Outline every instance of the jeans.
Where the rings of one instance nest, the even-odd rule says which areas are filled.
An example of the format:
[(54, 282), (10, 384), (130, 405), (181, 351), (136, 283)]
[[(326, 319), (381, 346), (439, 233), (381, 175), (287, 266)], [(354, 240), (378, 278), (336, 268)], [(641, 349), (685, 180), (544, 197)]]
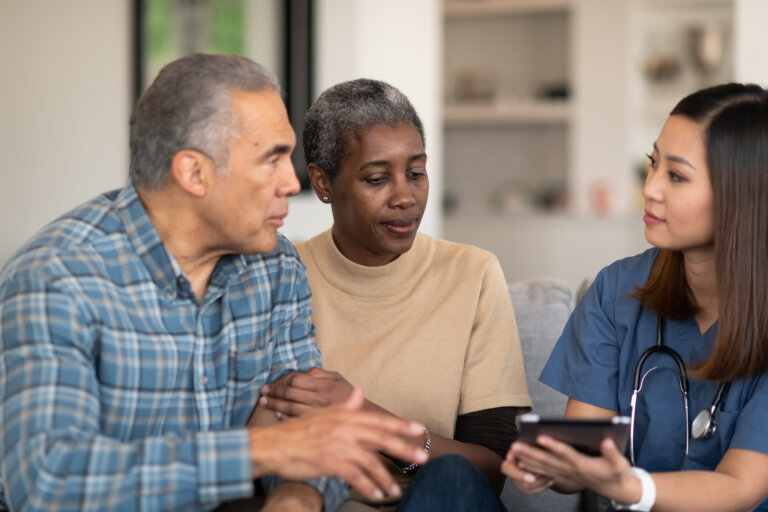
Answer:
[(437, 511), (446, 512), (450, 511), (463, 512), (506, 512), (495, 490), (485, 475), (475, 466), (464, 457), (457, 455), (445, 455), (432, 460), (418, 471), (404, 493), (397, 510), (399, 512), (422, 512)]

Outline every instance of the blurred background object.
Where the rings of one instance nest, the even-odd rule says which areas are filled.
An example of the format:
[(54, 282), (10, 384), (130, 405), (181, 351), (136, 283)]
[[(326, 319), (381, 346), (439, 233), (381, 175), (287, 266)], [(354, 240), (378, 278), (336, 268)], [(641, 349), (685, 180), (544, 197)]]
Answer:
[[(606, 263), (644, 248), (639, 170), (671, 106), (685, 94), (708, 84), (728, 80), (768, 82), (768, 35), (763, 20), (768, 19), (766, 0), (391, 0), (309, 0), (309, 25), (294, 32), (304, 37), (311, 69), (292, 83), (310, 88), (312, 95), (340, 81), (365, 76), (389, 81), (409, 96), (425, 122), (432, 199), (421, 227), (426, 233), (478, 245), (496, 253), (510, 281), (545, 275), (560, 277), (575, 286)], [(48, 220), (98, 193), (122, 186), (128, 174), (127, 126), (135, 94), (136, 0), (1, 0), (0, 5), (0, 146), (7, 185), (0, 188), (0, 263)], [(299, 61), (284, 52), (286, 21), (279, 15), (292, 0), (143, 0), (167, 6), (189, 1), (185, 24), (215, 41), (211, 51), (242, 51), (276, 71), (286, 85), (285, 65)], [(330, 211), (309, 194), (304, 192), (293, 200), (284, 233), (298, 242), (330, 226)], [(158, 30), (165, 48), (173, 48), (168, 22)], [(300, 119), (303, 113), (292, 111), (291, 119)]]

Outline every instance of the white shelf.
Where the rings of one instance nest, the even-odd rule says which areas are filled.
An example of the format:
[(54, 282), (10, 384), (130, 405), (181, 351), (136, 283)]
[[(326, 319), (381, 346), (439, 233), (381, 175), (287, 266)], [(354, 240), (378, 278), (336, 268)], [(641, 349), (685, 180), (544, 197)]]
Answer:
[(449, 104), (444, 107), (444, 120), (447, 126), (495, 125), (518, 124), (567, 124), (570, 120), (571, 115), (570, 102), (564, 101), (540, 101), (476, 104)]
[(567, 11), (571, 4), (571, 0), (445, 0), (444, 11), (446, 17), (460, 18), (465, 17), (475, 17), (490, 16), (502, 14), (530, 14), (563, 11)]
[(691, 7), (713, 5), (732, 6), (735, 0), (642, 0), (642, 3), (652, 6), (667, 7), (677, 7), (675, 6)]

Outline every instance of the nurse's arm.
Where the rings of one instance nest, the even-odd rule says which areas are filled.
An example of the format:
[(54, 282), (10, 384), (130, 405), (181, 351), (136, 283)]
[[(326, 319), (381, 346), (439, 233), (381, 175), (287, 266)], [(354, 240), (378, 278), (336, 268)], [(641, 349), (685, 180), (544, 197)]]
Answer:
[(617, 415), (619, 411), (604, 408), (596, 406), (570, 398), (569, 397), (564, 414), (565, 417), (576, 418), (610, 418)]
[(753, 451), (738, 449), (729, 449), (714, 471), (683, 471), (652, 474), (657, 490), (657, 497), (654, 512), (693, 510), (704, 512), (709, 511), (745, 511), (752, 510), (768, 496), (768, 455)]
[[(695, 510), (700, 511), (728, 511), (751, 510), (763, 501), (768, 494), (768, 455), (749, 450), (729, 449), (714, 471), (682, 471), (651, 474), (657, 488), (657, 497), (654, 512)], [(611, 417), (618, 412), (598, 407), (569, 398), (565, 412), (565, 417), (582, 418)], [(554, 487), (561, 492), (574, 492), (581, 489), (569, 489), (566, 481), (556, 480)]]

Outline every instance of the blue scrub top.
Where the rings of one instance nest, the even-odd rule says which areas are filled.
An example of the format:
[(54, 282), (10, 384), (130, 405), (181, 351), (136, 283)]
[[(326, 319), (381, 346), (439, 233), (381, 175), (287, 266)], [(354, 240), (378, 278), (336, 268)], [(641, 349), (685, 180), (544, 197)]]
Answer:
[[(540, 381), (574, 399), (603, 408), (617, 410), (622, 415), (631, 416), (630, 402), (637, 362), (643, 352), (656, 343), (657, 315), (628, 295), (646, 283), (659, 249), (652, 248), (639, 255), (618, 261), (602, 270), (575, 309), (540, 376)], [(652, 472), (686, 469), (713, 470), (730, 447), (768, 453), (768, 378), (765, 374), (731, 382), (715, 415), (717, 430), (713, 437), (699, 441), (691, 439), (687, 457), (685, 453), (685, 412), (677, 365), (670, 355), (656, 353), (646, 360), (641, 374), (646, 374), (638, 400), (635, 422), (634, 445), (637, 466)], [(688, 368), (692, 362), (704, 360), (711, 352), (716, 334), (717, 323), (701, 335), (694, 318), (681, 321), (666, 320), (663, 335), (664, 345), (676, 350)], [(689, 377), (689, 424), (702, 409), (710, 409), (719, 383)], [(768, 511), (768, 499), (755, 510)]]

